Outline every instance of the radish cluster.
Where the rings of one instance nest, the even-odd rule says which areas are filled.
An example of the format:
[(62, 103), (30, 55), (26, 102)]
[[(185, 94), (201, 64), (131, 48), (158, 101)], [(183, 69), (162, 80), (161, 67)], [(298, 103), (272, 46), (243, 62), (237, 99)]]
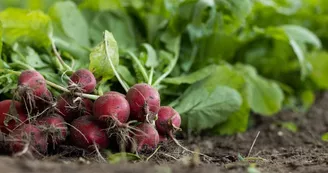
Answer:
[(96, 80), (93, 74), (89, 71), (85, 69), (80, 69), (72, 74), (67, 82), (68, 86), (66, 92), (54, 98), (52, 94), (47, 87), (47, 81), (39, 72), (31, 70), (23, 71), (20, 75), (18, 81), (17, 91), (13, 100), (4, 100), (0, 102), (0, 130), (7, 137), (4, 144), (15, 155), (29, 154), (36, 155), (36, 154), (43, 155), (48, 153), (49, 148), (59, 146), (63, 144), (68, 145), (72, 145), (90, 151), (97, 151), (108, 148), (114, 144), (124, 148), (122, 149), (134, 152), (152, 151), (157, 148), (160, 142), (166, 142), (170, 138), (176, 141), (174, 137), (174, 132), (180, 129), (181, 119), (179, 113), (169, 106), (161, 106), (160, 101), (160, 95), (156, 89), (149, 85), (144, 83), (136, 84), (129, 89), (126, 95), (115, 91), (111, 91), (104, 94), (93, 101), (87, 98), (82, 94), (92, 94), (96, 87)]

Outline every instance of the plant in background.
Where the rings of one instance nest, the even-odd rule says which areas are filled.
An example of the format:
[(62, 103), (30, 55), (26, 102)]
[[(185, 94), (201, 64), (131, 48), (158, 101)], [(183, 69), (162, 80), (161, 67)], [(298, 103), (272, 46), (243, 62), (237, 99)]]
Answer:
[[(94, 1), (85, 0), (67, 1), (41, 1), (16, 2), (9, 0), (2, 0), (0, 6), (4, 9), (0, 13), (0, 49), (1, 53), (0, 66), (0, 86), (1, 100), (12, 96), (10, 92), (15, 87), (17, 76), (9, 71), (21, 71), (27, 69), (36, 69), (49, 81), (65, 86), (61, 79), (78, 69), (87, 68), (95, 75), (97, 82), (95, 93), (101, 95), (107, 91), (114, 90), (123, 92), (136, 83), (146, 83), (158, 89), (161, 95), (161, 103), (170, 105), (178, 111), (182, 119), (182, 128), (194, 132), (209, 130), (214, 134), (230, 134), (246, 131), (250, 113), (254, 112), (264, 116), (270, 116), (285, 108), (308, 108), (314, 100), (315, 92), (328, 87), (326, 72), (328, 66), (326, 44), (327, 35), (325, 22), (327, 2), (305, 0), (297, 1), (283, 0), (278, 2), (271, 0), (158, 0), (144, 1), (140, 0), (130, 1), (123, 0), (111, 1), (98, 0)], [(53, 94), (58, 95), (58, 92), (52, 89)], [(57, 55), (57, 47), (62, 60)]]

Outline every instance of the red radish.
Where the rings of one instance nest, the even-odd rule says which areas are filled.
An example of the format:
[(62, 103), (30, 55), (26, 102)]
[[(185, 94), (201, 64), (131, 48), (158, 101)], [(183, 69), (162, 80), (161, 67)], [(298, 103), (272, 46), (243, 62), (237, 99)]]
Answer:
[(28, 104), (31, 109), (37, 108), (37, 107), (41, 106), (43, 107), (42, 103), (43, 104), (52, 100), (52, 96), (48, 89), (47, 88), (46, 81), (42, 75), (36, 71), (30, 70), (26, 70), (28, 71), (23, 71), (19, 77), (18, 82), (18, 92), (21, 98), (23, 98), (25, 103)]
[(56, 108), (57, 108), (59, 114), (64, 118), (66, 122), (70, 122), (74, 120), (76, 118), (82, 115), (91, 115), (93, 106), (93, 102), (91, 100), (84, 98), (78, 98), (71, 96), (67, 94), (62, 94), (64, 95), (59, 96), (57, 102)]
[(115, 94), (113, 93), (118, 94), (120, 95), (125, 98), (127, 97), (123, 94), (119, 92), (115, 91), (107, 91), (109, 92), (105, 92), (104, 95), (109, 94)]
[(68, 133), (68, 129), (67, 128), (66, 123), (62, 117), (58, 115), (54, 115), (42, 117), (41, 118), (37, 120), (38, 127), (46, 134), (47, 134), (48, 140), (48, 142), (54, 144), (58, 144), (64, 141), (65, 141), (66, 137)]
[(15, 130), (11, 133), (10, 134), (10, 144), (9, 142), (10, 149), (14, 154), (19, 153), (23, 154), (30, 151), (33, 153), (42, 153), (42, 154), (47, 152), (47, 139), (45, 135), (41, 132), (39, 128), (38, 129), (35, 125), (29, 124), (24, 124), (24, 125)]
[(0, 128), (1, 132), (8, 134), (9, 132), (17, 127), (17, 125), (21, 124), (21, 123), (26, 121), (27, 117), (25, 110), (23, 106), (20, 102), (11, 100), (5, 100), (0, 102)]
[(137, 131), (135, 132), (134, 139), (136, 146), (135, 146), (137, 151), (140, 152), (145, 151), (157, 149), (156, 148), (159, 142), (159, 135), (157, 131), (154, 127), (153, 125), (146, 123), (142, 123), (137, 126)]
[(43, 78), (44, 80), (44, 77), (38, 72), (34, 70), (27, 70), (23, 71), (20, 75), (18, 81), (19, 86), (20, 85), (28, 83), (28, 81), (32, 78), (36, 77), (37, 78)]
[(101, 125), (96, 121), (92, 120), (90, 116), (82, 116), (72, 122), (72, 126), (70, 129), (72, 142), (77, 146), (86, 149), (98, 149), (93, 147), (99, 147), (100, 149), (104, 149), (108, 147), (109, 143), (109, 140), (105, 130), (104, 130), (100, 127)]
[(77, 70), (75, 73), (74, 72), (70, 78), (71, 80), (70, 84), (71, 86), (75, 84), (85, 93), (92, 93), (94, 90), (96, 86), (96, 80), (94, 76), (89, 70), (85, 69), (79, 69), (81, 70)]
[(130, 105), (131, 117), (131, 119), (137, 120), (143, 123), (146, 119), (148, 122), (153, 120), (156, 119), (156, 114), (158, 113), (160, 106), (160, 96), (157, 90), (150, 85), (144, 83), (140, 83), (133, 86), (128, 90), (127, 95), (127, 99)]
[(127, 122), (129, 118), (130, 110), (129, 104), (128, 102), (123, 95), (117, 92), (109, 92), (102, 96), (101, 96), (95, 101), (93, 109), (93, 115), (98, 119), (101, 121), (106, 122), (114, 122), (117, 126), (121, 127), (123, 124)]
[(156, 124), (156, 128), (160, 134), (165, 135), (169, 135), (175, 131), (175, 130), (180, 129), (181, 122), (181, 118), (178, 112), (171, 107), (169, 106), (162, 106), (159, 111), (158, 114), (158, 118), (155, 123)]
[(23, 89), (20, 90), (24, 90), (22, 92), (22, 94), (27, 94), (25, 93), (29, 91), (32, 94), (37, 97), (42, 97), (44, 95), (48, 94), (47, 91), (46, 83), (45, 79), (37, 77), (32, 77), (34, 78), (29, 78), (31, 79), (21, 84), (19, 84), (19, 87)]
[(171, 107), (169, 106), (162, 106), (159, 111), (158, 114), (158, 118), (155, 123), (156, 127), (156, 128), (160, 134), (165, 136), (161, 136), (161, 142), (167, 142), (167, 140), (166, 135), (174, 141), (176, 145), (177, 145), (185, 150), (190, 152), (192, 153), (196, 153), (202, 155), (206, 157), (210, 157), (204, 154), (192, 151), (181, 145), (178, 140), (174, 137), (174, 133), (175, 131), (180, 129), (181, 122), (181, 118), (179, 113)]

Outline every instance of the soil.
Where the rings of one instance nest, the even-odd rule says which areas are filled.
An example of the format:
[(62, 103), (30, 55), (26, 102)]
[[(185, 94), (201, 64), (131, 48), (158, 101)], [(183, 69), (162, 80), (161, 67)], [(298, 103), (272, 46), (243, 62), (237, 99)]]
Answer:
[[(179, 140), (182, 144), (191, 149), (198, 149), (209, 157), (195, 154), (185, 151), (173, 144), (164, 145), (150, 158), (148, 154), (148, 162), (144, 161), (136, 163), (128, 163), (106, 164), (89, 157), (69, 160), (48, 157), (41, 160), (34, 160), (4, 156), (0, 157), (0, 168), (1, 172), (12, 173), (28, 172), (35, 173), (71, 173), (75, 172), (84, 173), (90, 172), (97, 173), (110, 173), (114, 172), (123, 173), (169, 173), (173, 172), (186, 173), (197, 173), (222, 172), (237, 173), (241, 172), (258, 173), (256, 172), (269, 173), (273, 172), (282, 173), (313, 173), (317, 172), (319, 173), (328, 172), (328, 143), (321, 141), (321, 135), (328, 131), (328, 92), (320, 95), (314, 105), (306, 113), (293, 112), (289, 110), (285, 110), (273, 117), (264, 117), (256, 115), (256, 125), (244, 133), (231, 136), (204, 136), (186, 140)], [(292, 122), (296, 124), (298, 128), (298, 132), (293, 132), (281, 126), (281, 122)]]

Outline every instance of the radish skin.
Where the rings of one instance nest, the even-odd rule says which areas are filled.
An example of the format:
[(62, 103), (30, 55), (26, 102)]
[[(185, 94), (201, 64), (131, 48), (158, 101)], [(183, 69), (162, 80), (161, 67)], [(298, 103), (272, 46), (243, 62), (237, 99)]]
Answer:
[(155, 123), (156, 124), (156, 128), (160, 134), (165, 135), (167, 135), (174, 132), (176, 130), (180, 129), (181, 122), (181, 118), (178, 112), (171, 107), (169, 106), (162, 106), (159, 111), (158, 114), (158, 118)]
[(102, 129), (100, 124), (96, 121), (92, 120), (90, 116), (82, 116), (72, 122), (72, 126), (74, 126), (70, 128), (71, 135), (70, 137), (72, 142), (77, 146), (86, 149), (91, 150), (95, 150), (96, 148), (94, 147), (99, 147), (99, 149), (103, 149), (107, 148), (109, 144), (109, 140), (105, 130)]
[(128, 121), (130, 113), (130, 107), (128, 102), (123, 95), (117, 92), (109, 92), (102, 96), (101, 96), (95, 101), (93, 109), (93, 115), (98, 119), (101, 121), (106, 122), (114, 122), (118, 127), (122, 127), (124, 123)]
[(31, 151), (33, 153), (39, 153), (43, 154), (47, 152), (47, 145), (48, 145), (45, 134), (42, 133), (40, 129), (36, 126), (31, 124), (24, 124), (24, 125), (13, 131), (10, 135), (11, 141), (10, 139), (9, 147), (11, 151), (14, 155), (16, 153), (23, 152), (25, 149), (27, 153), (27, 151)]
[(135, 127), (139, 130), (135, 132), (134, 138), (136, 150), (139, 152), (146, 151), (150, 151), (156, 149), (156, 148), (159, 143), (159, 135), (157, 131), (154, 127), (153, 125), (147, 123), (143, 123)]
[(74, 103), (74, 99), (76, 99), (76, 98), (72, 96), (67, 94), (64, 94), (58, 97), (56, 106), (58, 114), (62, 116), (66, 122), (70, 123), (72, 121), (80, 116), (87, 115), (91, 115), (92, 113), (93, 103), (91, 100), (84, 98), (82, 98)]
[(157, 90), (150, 85), (143, 83), (139, 83), (141, 84), (136, 84), (129, 89), (126, 96), (128, 101), (130, 105), (131, 119), (136, 120), (140, 122), (145, 122), (145, 121), (149, 122), (154, 120), (155, 119), (160, 107), (160, 96)]
[(89, 70), (85, 69), (79, 69), (81, 70), (77, 70), (75, 73), (74, 72), (70, 78), (71, 81), (69, 82), (70, 86), (74, 85), (74, 84), (81, 88), (84, 93), (92, 93), (94, 90), (96, 86), (96, 81), (95, 77)]
[[(20, 102), (16, 101), (9, 100), (5, 100), (0, 102), (0, 126), (1, 132), (8, 134), (11, 131), (17, 127), (17, 125), (21, 124), (21, 123), (26, 121), (27, 117), (26, 112), (23, 106)], [(11, 109), (11, 105), (14, 105), (13, 109)], [(4, 122), (7, 121), (9, 122)]]
[(46, 135), (47, 133), (48, 142), (52, 144), (59, 144), (65, 141), (66, 137), (68, 134), (68, 129), (66, 125), (66, 123), (62, 117), (58, 115), (50, 115), (52, 116), (47, 116), (39, 118), (37, 121), (38, 126)]

